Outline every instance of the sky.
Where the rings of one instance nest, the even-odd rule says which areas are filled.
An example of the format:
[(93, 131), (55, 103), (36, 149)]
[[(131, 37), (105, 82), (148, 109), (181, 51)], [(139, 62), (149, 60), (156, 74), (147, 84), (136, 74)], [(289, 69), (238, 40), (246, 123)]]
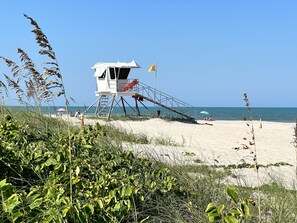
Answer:
[[(297, 1), (283, 0), (175, 0), (97, 0), (73, 1), (65, 0), (36, 0), (24, 1), (23, 0), (0, 1), (0, 55), (18, 61), (17, 48), (20, 47), (38, 62), (44, 59), (37, 53), (39, 48), (35, 43), (34, 35), (30, 32), (32, 28), (28, 20), (23, 17), (24, 13), (35, 19), (46, 35), (57, 56), (63, 77), (67, 95), (75, 99), (77, 105), (89, 105), (96, 99), (94, 71), (90, 68), (97, 62), (129, 62), (134, 60), (142, 67), (131, 72), (130, 76), (159, 90), (197, 107), (244, 107), (243, 93), (247, 93), (252, 107), (297, 107), (296, 83), (297, 79)], [(157, 77), (147, 71), (153, 63), (157, 63)], [(0, 79), (3, 80), (2, 73), (7, 72), (6, 65), (0, 60)], [(63, 104), (63, 100), (59, 98), (55, 104)], [(6, 101), (15, 101), (12, 95)]]

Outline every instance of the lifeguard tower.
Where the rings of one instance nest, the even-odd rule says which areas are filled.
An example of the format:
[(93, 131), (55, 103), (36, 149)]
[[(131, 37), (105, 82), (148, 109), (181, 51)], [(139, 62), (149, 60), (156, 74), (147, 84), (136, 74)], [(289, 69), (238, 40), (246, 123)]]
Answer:
[[(156, 105), (160, 106), (188, 119), (193, 120), (195, 119), (185, 113), (187, 112), (182, 112), (177, 108), (194, 108), (190, 105), (147, 85), (140, 83), (138, 79), (128, 79), (131, 69), (140, 68), (140, 67), (134, 60), (129, 63), (120, 62), (110, 63), (98, 62), (92, 67), (95, 71), (94, 77), (96, 78), (96, 87), (95, 96), (98, 98), (82, 113), (84, 114), (92, 107), (97, 104), (95, 112), (95, 115), (106, 115), (107, 120), (109, 120), (115, 105), (123, 108), (125, 115), (127, 115), (127, 111), (126, 106), (129, 106), (136, 114), (140, 116), (140, 112), (138, 104), (139, 103), (148, 110), (149, 108), (143, 103), (146, 101), (150, 102)], [(125, 98), (130, 97), (134, 98), (135, 103), (135, 107), (131, 106)]]

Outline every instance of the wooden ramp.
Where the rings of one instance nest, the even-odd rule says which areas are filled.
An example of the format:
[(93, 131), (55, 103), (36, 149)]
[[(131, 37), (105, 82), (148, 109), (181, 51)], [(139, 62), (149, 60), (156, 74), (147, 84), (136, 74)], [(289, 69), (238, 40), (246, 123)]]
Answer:
[(174, 108), (170, 107), (167, 106), (159, 102), (145, 96), (139, 94), (135, 94), (139, 97), (137, 98), (142, 98), (148, 101), (164, 108), (184, 117), (191, 120), (195, 120), (195, 118), (190, 116), (185, 113), (179, 111)]

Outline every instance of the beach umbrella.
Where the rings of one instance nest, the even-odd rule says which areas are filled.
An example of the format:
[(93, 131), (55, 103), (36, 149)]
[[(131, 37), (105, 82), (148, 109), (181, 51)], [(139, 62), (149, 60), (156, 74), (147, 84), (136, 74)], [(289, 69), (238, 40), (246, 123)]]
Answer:
[(201, 111), (200, 113), (205, 115), (209, 115), (210, 114), (206, 111)]
[(66, 111), (65, 108), (58, 108), (57, 111), (60, 112), (65, 112)]

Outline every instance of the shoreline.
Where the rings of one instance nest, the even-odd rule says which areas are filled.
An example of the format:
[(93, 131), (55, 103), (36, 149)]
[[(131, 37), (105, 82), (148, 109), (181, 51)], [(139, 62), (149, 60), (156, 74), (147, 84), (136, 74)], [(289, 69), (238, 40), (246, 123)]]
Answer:
[[(246, 107), (194, 107), (189, 110), (185, 113), (199, 120), (203, 120), (205, 116), (208, 116), (217, 121), (241, 121), (245, 118), (249, 118), (250, 116)], [(262, 121), (277, 122), (283, 122), (287, 123), (296, 122), (297, 114), (297, 108), (291, 107), (252, 107), (252, 114), (253, 120), (258, 121), (261, 119)], [(63, 106), (47, 106), (41, 107), (41, 111), (45, 114), (49, 114), (54, 115), (57, 113), (57, 109), (61, 108), (65, 108), (65, 105)], [(158, 107), (150, 107), (150, 113), (144, 107), (139, 107), (141, 115), (145, 116), (149, 116), (156, 115), (156, 111), (160, 108)], [(77, 109), (82, 113), (86, 110), (87, 106), (80, 106), (70, 106), (68, 111), (74, 114)], [(123, 109), (119, 107), (115, 107), (113, 111), (113, 116), (124, 116)], [(171, 113), (161, 109), (161, 116), (166, 117), (170, 117), (175, 116)], [(91, 108), (86, 115), (91, 117), (95, 112), (96, 107), (91, 107)], [(203, 110), (208, 111), (209, 115), (204, 115), (200, 113)], [(28, 107), (19, 107), (15, 106), (16, 109), (21, 110)], [(132, 111), (128, 110), (128, 114), (135, 115)], [(33, 111), (36, 107), (31, 107)], [(14, 106), (10, 107), (13, 108)]]

